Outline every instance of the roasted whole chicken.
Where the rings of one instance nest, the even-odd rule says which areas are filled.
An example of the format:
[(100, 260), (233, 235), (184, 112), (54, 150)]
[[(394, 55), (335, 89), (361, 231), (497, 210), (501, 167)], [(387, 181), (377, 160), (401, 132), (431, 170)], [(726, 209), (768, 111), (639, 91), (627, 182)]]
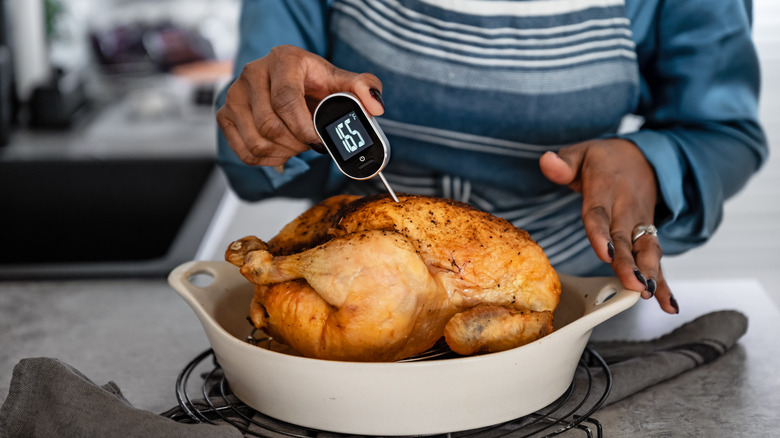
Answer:
[(510, 349), (539, 339), (552, 331), (553, 311), (559, 302), (560, 282), (543, 251), (526, 233), (506, 221), (460, 202), (416, 195), (400, 196), (398, 204), (385, 195), (365, 198), (343, 195), (324, 200), (299, 216), (267, 243), (251, 235), (230, 244), (225, 254), (226, 260), (239, 267), (242, 275), (255, 285), (255, 295), (249, 309), (252, 324), (307, 357), (349, 361), (396, 361), (428, 350), (442, 337), (454, 352), (465, 355)]

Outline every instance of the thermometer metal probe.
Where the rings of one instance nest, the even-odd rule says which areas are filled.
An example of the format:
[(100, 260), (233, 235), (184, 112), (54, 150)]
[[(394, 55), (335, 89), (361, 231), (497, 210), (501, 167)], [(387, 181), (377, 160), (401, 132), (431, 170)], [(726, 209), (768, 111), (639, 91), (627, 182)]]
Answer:
[(365, 180), (378, 176), (395, 202), (400, 202), (381, 171), (389, 161), (390, 153), (389, 142), (376, 121), (364, 108), (356, 96), (346, 92), (340, 92), (328, 96), (321, 101), (314, 112), (313, 120), (316, 131), (340, 171), (348, 177), (357, 180)]
[(381, 171), (377, 173), (377, 174), (385, 187), (395, 202), (400, 202), (395, 193), (384, 176), (381, 172)]

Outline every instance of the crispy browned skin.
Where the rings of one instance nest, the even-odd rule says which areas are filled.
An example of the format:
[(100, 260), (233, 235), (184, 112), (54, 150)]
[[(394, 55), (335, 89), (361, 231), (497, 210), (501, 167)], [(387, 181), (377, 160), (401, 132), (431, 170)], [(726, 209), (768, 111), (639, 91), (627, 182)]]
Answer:
[(427, 264), (438, 276), (444, 287), (452, 292), (451, 296), (457, 306), (468, 307), (488, 303), (501, 305), (506, 304), (538, 311), (551, 311), (558, 305), (560, 290), (559, 279), (541, 248), (529, 236), (527, 232), (516, 227), (507, 221), (460, 202), (423, 196), (402, 196), (399, 204), (387, 197), (359, 200), (348, 206), (334, 233), (341, 235), (368, 229), (381, 229), (394, 230), (406, 236), (413, 242)]
[(445, 340), (454, 352), (464, 355), (469, 355), (480, 352), (495, 352), (509, 349), (532, 342), (552, 332), (553, 328), (549, 312), (537, 312), (529, 310), (521, 310), (507, 306), (480, 305), (455, 315), (449, 320), (444, 329)]
[(266, 246), (258, 239), (249, 237), (233, 243), (226, 253), (226, 259), (240, 267), (243, 275), (258, 286), (250, 315), (256, 326), (290, 345), (305, 356), (327, 359), (362, 361), (387, 361), (400, 359), (427, 350), (443, 335), (452, 349), (463, 354), (512, 348), (535, 340), (552, 331), (552, 312), (557, 305), (560, 293), (558, 278), (540, 247), (525, 233), (506, 221), (458, 202), (421, 196), (401, 196), (399, 204), (386, 197), (363, 198), (350, 203), (348, 198), (330, 199), (316, 206), (289, 225)]
[(361, 197), (350, 195), (338, 195), (326, 199), (309, 209), (287, 225), (274, 237), (268, 243), (269, 251), (275, 255), (285, 255), (297, 253), (323, 243), (333, 237), (330, 233), (332, 227), (340, 217), (340, 213), (343, 208)]
[(259, 315), (261, 327), (276, 338), (282, 339), (305, 356), (341, 360), (388, 361), (400, 359), (428, 349), (440, 338), (445, 324), (454, 311), (444, 290), (439, 286), (419, 255), (405, 237), (397, 233), (380, 230), (368, 230), (347, 235), (298, 254), (274, 257), (268, 251), (255, 251), (248, 256), (241, 272), (254, 283), (268, 286), (266, 290), (258, 289), (255, 300), (268, 315)]
[(289, 223), (275, 236), (267, 244), (254, 236), (247, 236), (231, 243), (225, 253), (225, 260), (237, 266), (243, 265), (243, 259), (249, 252), (262, 249), (266, 250), (275, 255), (284, 255), (293, 254), (314, 247), (331, 239), (332, 226), (340, 219), (342, 210), (352, 202), (360, 198), (359, 196), (349, 195), (337, 195), (324, 200), (316, 204)]

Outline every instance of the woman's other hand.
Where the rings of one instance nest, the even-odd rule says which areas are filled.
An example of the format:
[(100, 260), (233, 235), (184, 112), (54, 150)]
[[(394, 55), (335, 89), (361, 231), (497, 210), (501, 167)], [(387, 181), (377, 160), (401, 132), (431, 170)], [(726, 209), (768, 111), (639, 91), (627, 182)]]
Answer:
[(656, 177), (652, 168), (636, 145), (624, 139), (605, 139), (589, 141), (562, 148), (558, 153), (547, 152), (540, 159), (541, 170), (548, 179), (558, 184), (564, 184), (583, 194), (583, 223), (588, 237), (598, 257), (603, 261), (609, 263), (621, 282), (627, 289), (641, 291), (643, 298), (649, 299), (655, 296), (663, 310), (669, 313), (678, 313), (679, 308), (663, 276), (660, 263), (662, 250), (655, 236), (645, 235), (632, 242), (632, 232), (637, 225), (653, 224), (657, 195)]
[(230, 147), (244, 163), (251, 165), (274, 166), (282, 165), (290, 158), (310, 148), (326, 152), (312, 124), (312, 113), (319, 101), (328, 95), (337, 92), (350, 92), (358, 96), (367, 111), (373, 115), (381, 115), (384, 110), (381, 100), (382, 84), (376, 76), (369, 74), (358, 74), (339, 69), (321, 57), (294, 46), (277, 46), (267, 56), (247, 64), (239, 76), (227, 91), (225, 103), (217, 112), (216, 119)]

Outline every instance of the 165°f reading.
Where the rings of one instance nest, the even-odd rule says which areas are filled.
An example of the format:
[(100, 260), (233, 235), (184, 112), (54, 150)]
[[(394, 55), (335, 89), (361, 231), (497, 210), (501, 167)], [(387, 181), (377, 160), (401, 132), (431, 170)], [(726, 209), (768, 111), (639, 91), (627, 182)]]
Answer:
[(373, 143), (365, 128), (358, 118), (354, 110), (340, 118), (326, 127), (326, 130), (329, 136), (337, 146), (338, 151), (342, 158), (346, 160), (357, 154), (362, 149), (371, 146)]

